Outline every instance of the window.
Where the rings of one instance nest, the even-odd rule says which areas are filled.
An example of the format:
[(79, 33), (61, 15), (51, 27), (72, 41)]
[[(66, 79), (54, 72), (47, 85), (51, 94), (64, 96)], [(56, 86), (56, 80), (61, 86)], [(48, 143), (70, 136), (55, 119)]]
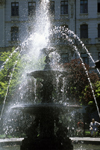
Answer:
[(12, 2), (11, 5), (11, 16), (19, 16), (19, 3), (17, 2)]
[(89, 62), (88, 55), (86, 53), (82, 53), (81, 56), (83, 60), (83, 61), (85, 64), (89, 64)]
[(100, 24), (98, 24), (98, 38), (100, 38)]
[(52, 16), (55, 12), (55, 2), (54, 1), (50, 1), (50, 5), (49, 10), (50, 14), (52, 14)]
[(62, 53), (61, 56), (61, 63), (68, 63), (69, 61), (68, 57), (68, 53)]
[(19, 31), (18, 27), (11, 27), (11, 41), (18, 41), (19, 35), (18, 36)]
[(97, 11), (100, 12), (100, 0), (98, 0), (97, 7)]
[(64, 1), (61, 1), (61, 14), (68, 14), (68, 0)]
[(84, 24), (80, 26), (80, 38), (88, 38), (88, 25)]
[(88, 13), (88, 0), (80, 0), (80, 13)]
[(98, 58), (100, 61), (100, 52), (98, 52)]
[(28, 5), (28, 15), (31, 16), (35, 15), (36, 3), (34, 2), (29, 2)]

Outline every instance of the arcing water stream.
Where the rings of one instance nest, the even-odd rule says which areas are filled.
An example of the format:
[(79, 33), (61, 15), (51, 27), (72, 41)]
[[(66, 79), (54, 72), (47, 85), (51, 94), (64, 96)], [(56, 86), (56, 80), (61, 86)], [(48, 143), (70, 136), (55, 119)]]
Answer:
[[(100, 113), (98, 105), (96, 99), (92, 84), (87, 70), (84, 63), (80, 53), (78, 49), (74, 44), (73, 39), (76, 40), (78, 40), (79, 43), (82, 47), (82, 49), (86, 49), (85, 50), (91, 59), (94, 64), (95, 62), (90, 54), (87, 49), (84, 45), (83, 43), (78, 36), (74, 34), (75, 33), (67, 29), (65, 32), (65, 29), (62, 33), (61, 30), (63, 29), (59, 28), (57, 28), (59, 29), (54, 31), (54, 32), (59, 33), (59, 32), (63, 35), (61, 36), (65, 36), (67, 40), (67, 42), (70, 42), (68, 44), (72, 46), (73, 51), (75, 51), (79, 57), (82, 63), (82, 65), (84, 69), (88, 79), (92, 92), (93, 96), (96, 106), (98, 114), (99, 118), (100, 117)], [(97, 69), (97, 70), (100, 75), (100, 72), (98, 68)]]

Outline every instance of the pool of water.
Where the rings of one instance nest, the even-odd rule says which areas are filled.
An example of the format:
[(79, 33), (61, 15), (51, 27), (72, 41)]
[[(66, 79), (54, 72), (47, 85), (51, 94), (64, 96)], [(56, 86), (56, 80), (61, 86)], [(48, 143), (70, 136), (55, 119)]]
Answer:
[[(73, 147), (74, 145), (74, 150), (100, 150), (100, 145), (84, 144), (80, 144), (82, 143), (78, 144), (74, 144)], [(20, 150), (20, 146), (19, 145), (15, 146), (14, 145), (12, 146), (4, 146), (0, 147), (0, 150)]]

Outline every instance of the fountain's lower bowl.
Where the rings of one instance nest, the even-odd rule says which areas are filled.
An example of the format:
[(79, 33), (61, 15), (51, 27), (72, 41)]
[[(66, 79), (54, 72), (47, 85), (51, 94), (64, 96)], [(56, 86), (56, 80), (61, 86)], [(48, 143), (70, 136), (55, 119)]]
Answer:
[(79, 105), (70, 105), (65, 103), (61, 104), (53, 103), (39, 103), (37, 104), (25, 104), (14, 106), (11, 108), (14, 109), (20, 110), (26, 113), (32, 114), (36, 114), (38, 112), (39, 114), (39, 112), (44, 110), (45, 109), (50, 109), (52, 111), (57, 112), (58, 109), (58, 111), (61, 110), (59, 111), (63, 110), (67, 111), (68, 110), (78, 109), (82, 107)]

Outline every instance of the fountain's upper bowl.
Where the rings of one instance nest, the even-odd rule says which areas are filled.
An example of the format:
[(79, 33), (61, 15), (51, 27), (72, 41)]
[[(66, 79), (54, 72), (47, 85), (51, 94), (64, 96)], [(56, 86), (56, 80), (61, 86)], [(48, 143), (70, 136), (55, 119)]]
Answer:
[(62, 71), (58, 70), (51, 70), (48, 69), (44, 70), (39, 70), (29, 73), (27, 73), (27, 76), (34, 76), (32, 77), (37, 78), (46, 79), (48, 77), (57, 76), (61, 75), (64, 76), (68, 75), (68, 72), (64, 71), (60, 70)]

